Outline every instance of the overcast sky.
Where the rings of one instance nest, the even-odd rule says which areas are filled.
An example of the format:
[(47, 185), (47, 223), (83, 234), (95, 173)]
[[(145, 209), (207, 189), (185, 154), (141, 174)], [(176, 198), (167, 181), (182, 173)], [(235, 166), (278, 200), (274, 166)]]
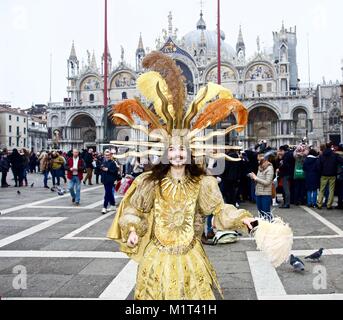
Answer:
[[(9, 102), (16, 107), (28, 107), (33, 103), (47, 103), (49, 99), (49, 78), (50, 52), (53, 56), (52, 101), (62, 101), (66, 94), (66, 85), (67, 59), (70, 52), (72, 41), (75, 41), (76, 51), (80, 62), (87, 59), (86, 50), (95, 51), (98, 65), (103, 51), (103, 0), (0, 0), (0, 102)], [(307, 35), (309, 34), (310, 44), (311, 82), (321, 82), (324, 75), (326, 80), (342, 81), (341, 61), (343, 57), (343, 43), (341, 36), (343, 29), (343, 21), (342, 17), (343, 7), (342, 0), (242, 0), (238, 1), (222, 0), (222, 29), (226, 34), (226, 41), (235, 48), (240, 23), (242, 27), (248, 56), (253, 55), (256, 50), (256, 37), (260, 36), (262, 46), (272, 46), (272, 31), (279, 31), (283, 20), (287, 28), (297, 26), (298, 40), (298, 58), (299, 76), (302, 82), (308, 82)], [(155, 39), (161, 35), (161, 30), (168, 27), (167, 13), (172, 10), (174, 27), (179, 28), (179, 37), (194, 29), (199, 17), (200, 7), (200, 0), (109, 0), (109, 45), (114, 65), (120, 60), (120, 46), (124, 45), (126, 61), (133, 65), (140, 32), (142, 32), (144, 47), (155, 48)], [(204, 17), (208, 29), (214, 30), (216, 26), (216, 0), (205, 0), (203, 5)]]

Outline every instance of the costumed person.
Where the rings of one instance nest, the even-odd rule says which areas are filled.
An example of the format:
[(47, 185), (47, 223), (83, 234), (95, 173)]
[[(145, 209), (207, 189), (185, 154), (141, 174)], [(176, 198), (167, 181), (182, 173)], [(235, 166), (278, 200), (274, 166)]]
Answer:
[[(230, 91), (221, 86), (210, 83), (200, 90), (196, 98), (184, 114), (185, 89), (180, 70), (172, 59), (160, 52), (153, 52), (143, 59), (143, 67), (152, 71), (142, 74), (137, 82), (138, 88), (146, 99), (153, 102), (155, 113), (140, 103), (138, 99), (129, 99), (114, 106), (112, 116), (117, 125), (127, 124), (136, 130), (140, 130), (155, 141), (112, 141), (111, 144), (119, 146), (146, 147), (146, 151), (130, 151), (115, 157), (121, 159), (151, 155), (159, 156), (162, 161), (152, 167), (151, 171), (142, 174), (136, 178), (122, 200), (107, 236), (120, 244), (120, 250), (139, 263), (136, 282), (135, 300), (206, 300), (215, 299), (214, 287), (218, 289), (219, 294), (223, 297), (215, 271), (207, 257), (201, 242), (206, 217), (213, 214), (213, 224), (217, 230), (235, 230), (248, 231), (256, 221), (247, 210), (239, 210), (224, 203), (216, 178), (207, 175), (204, 169), (197, 165), (196, 159), (206, 156), (216, 159), (224, 158), (228, 160), (237, 161), (224, 154), (212, 150), (225, 150), (225, 146), (217, 146), (204, 144), (213, 137), (227, 134), (233, 130), (242, 130), (247, 122), (248, 112), (242, 104), (233, 98)], [(236, 114), (238, 124), (225, 130), (199, 136), (207, 127), (214, 126), (226, 118), (232, 113)], [(135, 115), (147, 122), (149, 126), (144, 127), (134, 122)], [(197, 116), (196, 122), (191, 121)]]

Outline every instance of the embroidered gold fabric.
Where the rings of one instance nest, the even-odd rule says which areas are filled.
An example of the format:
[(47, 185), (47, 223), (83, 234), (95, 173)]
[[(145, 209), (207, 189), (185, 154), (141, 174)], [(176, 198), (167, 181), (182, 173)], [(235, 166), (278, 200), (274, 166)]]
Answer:
[[(242, 226), (242, 217), (251, 216), (247, 211), (241, 212), (224, 204), (216, 179), (212, 177), (204, 177), (193, 179), (187, 176), (179, 180), (173, 179), (169, 173), (162, 181), (160, 186), (147, 182), (146, 176), (141, 178), (130, 188), (119, 209), (116, 217), (108, 234), (110, 238), (120, 242), (121, 250), (139, 262), (135, 295), (135, 299), (143, 300), (150, 299), (174, 299), (178, 300), (189, 299), (214, 299), (213, 287), (215, 286), (221, 292), (215, 272), (204, 251), (200, 240), (205, 216), (212, 214), (216, 215), (218, 225), (224, 226), (231, 230)], [(134, 226), (140, 238), (138, 246), (132, 249), (127, 247), (126, 242), (129, 231)]]

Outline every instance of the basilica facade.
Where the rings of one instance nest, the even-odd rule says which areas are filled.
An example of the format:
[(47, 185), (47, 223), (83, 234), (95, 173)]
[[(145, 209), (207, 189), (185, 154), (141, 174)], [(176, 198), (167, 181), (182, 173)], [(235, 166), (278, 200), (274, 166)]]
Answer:
[[(315, 106), (316, 90), (312, 88), (301, 88), (298, 76), (297, 53), (297, 27), (288, 29), (282, 24), (281, 30), (272, 33), (274, 47), (269, 49), (261, 48), (259, 38), (257, 38), (257, 48), (255, 54), (247, 55), (242, 29), (239, 27), (236, 45), (232, 47), (227, 40), (225, 33), (221, 31), (222, 85), (230, 89), (236, 98), (241, 100), (249, 111), (249, 122), (247, 128), (240, 134), (229, 137), (244, 148), (249, 148), (261, 140), (267, 140), (270, 145), (276, 147), (284, 144), (295, 145), (306, 137), (311, 144), (318, 147), (323, 142), (325, 115)], [(73, 42), (68, 64), (68, 96), (63, 103), (49, 105), (48, 123), (51, 146), (64, 149), (93, 147), (98, 150), (107, 142), (117, 138), (117, 132), (123, 128), (116, 127), (107, 119), (111, 108), (103, 109), (103, 91), (104, 57), (102, 55), (101, 66), (97, 64), (95, 55), (88, 52), (87, 62), (80, 65)], [(168, 28), (162, 31), (162, 36), (156, 40), (156, 49), (171, 56), (183, 72), (189, 100), (193, 99), (198, 90), (209, 82), (217, 82), (217, 32), (208, 29), (202, 11), (196, 24), (194, 30), (181, 37), (173, 26), (171, 12), (168, 18)], [(136, 80), (142, 72), (142, 61), (148, 50), (144, 48), (142, 37), (140, 35), (136, 55), (135, 65), (131, 66), (125, 60), (124, 47), (118, 64), (113, 65), (111, 55), (108, 56), (109, 77), (108, 102), (109, 107), (119, 101), (140, 96), (136, 86)], [(235, 122), (234, 116), (221, 124), (224, 128)]]

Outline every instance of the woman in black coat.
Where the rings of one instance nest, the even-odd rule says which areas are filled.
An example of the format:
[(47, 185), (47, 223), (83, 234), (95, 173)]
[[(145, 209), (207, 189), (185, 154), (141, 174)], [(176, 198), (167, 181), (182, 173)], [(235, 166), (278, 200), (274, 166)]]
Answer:
[(23, 178), (24, 166), (24, 159), (22, 155), (21, 156), (17, 149), (13, 149), (12, 153), (9, 157), (14, 178), (15, 182), (15, 187), (21, 187), (23, 183)]
[(303, 165), (303, 169), (305, 173), (305, 186), (307, 193), (307, 203), (308, 207), (316, 207), (317, 199), (317, 191), (320, 185), (320, 173), (319, 160), (317, 152), (315, 150), (311, 149), (309, 152), (309, 154), (306, 158)]

